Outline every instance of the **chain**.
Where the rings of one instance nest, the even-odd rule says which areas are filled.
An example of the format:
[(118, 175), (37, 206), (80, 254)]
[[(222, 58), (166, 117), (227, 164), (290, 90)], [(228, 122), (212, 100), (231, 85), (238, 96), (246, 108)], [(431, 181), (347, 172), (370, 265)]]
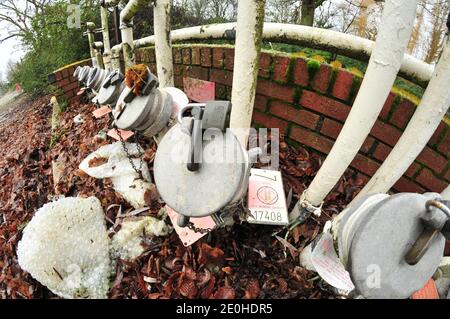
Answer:
[(143, 179), (142, 171), (143, 161), (143, 155), (141, 147), (138, 142), (138, 131), (134, 132), (134, 139), (137, 146), (139, 158), (140, 160), (139, 165), (139, 169), (137, 168), (136, 167), (134, 163), (133, 158), (131, 155), (121, 134), (121, 130), (116, 127), (116, 131), (118, 135), (123, 149), (126, 154), (129, 161), (131, 165), (134, 170), (139, 176), (140, 179)]
[(197, 233), (204, 234), (208, 233), (212, 231), (218, 227), (216, 226), (212, 228), (204, 228), (196, 227), (192, 222), (188, 222), (186, 226), (188, 228), (193, 231)]

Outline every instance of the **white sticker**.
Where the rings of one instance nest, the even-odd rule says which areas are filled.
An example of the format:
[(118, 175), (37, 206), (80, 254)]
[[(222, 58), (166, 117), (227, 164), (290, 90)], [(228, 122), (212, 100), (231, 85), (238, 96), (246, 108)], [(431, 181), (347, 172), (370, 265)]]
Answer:
[(312, 252), (311, 257), (311, 261), (318, 274), (329, 284), (339, 289), (349, 291), (353, 290), (355, 288), (352, 282), (349, 274), (339, 259), (333, 245), (333, 239), (331, 233), (323, 233)]
[(278, 171), (258, 169), (251, 169), (251, 174), (249, 178), (248, 207), (252, 215), (247, 218), (248, 223), (253, 223), (275, 225), (288, 225), (289, 222), (285, 196), (282, 180), (281, 173)]

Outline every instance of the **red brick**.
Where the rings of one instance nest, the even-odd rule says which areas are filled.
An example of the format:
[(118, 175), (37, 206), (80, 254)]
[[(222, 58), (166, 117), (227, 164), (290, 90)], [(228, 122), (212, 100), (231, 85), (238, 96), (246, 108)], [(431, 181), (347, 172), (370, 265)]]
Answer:
[(156, 61), (155, 53), (154, 49), (149, 49), (147, 50), (146, 50), (148, 58), (148, 61), (151, 63), (155, 63)]
[(387, 144), (393, 147), (398, 140), (402, 133), (401, 131), (394, 127), (390, 125), (380, 121), (376, 121), (371, 131), (371, 135)]
[(233, 74), (232, 72), (224, 70), (212, 69), (210, 71), (210, 81), (222, 84), (229, 86), (232, 86)]
[(387, 120), (389, 113), (391, 109), (396, 96), (397, 95), (391, 92), (390, 92), (388, 96), (380, 113), (379, 118), (384, 119), (382, 120)]
[(447, 173), (445, 175), (445, 179), (450, 182), (450, 167), (447, 171)]
[(410, 101), (405, 99), (401, 102), (400, 102), (392, 116), (390, 120), (390, 122), (394, 124), (396, 126), (402, 129), (404, 129), (409, 121), (415, 110), (415, 105)]
[(182, 62), (182, 60), (181, 49), (179, 48), (174, 48), (173, 51), (173, 57), (174, 63), (179, 64), (183, 63)]
[(271, 97), (291, 103), (295, 102), (294, 101), (294, 88), (285, 86), (266, 80), (258, 80), (256, 92), (263, 95)]
[(182, 65), (178, 64), (174, 64), (173, 71), (174, 71), (174, 75), (184, 75), (185, 71), (185, 69), (186, 67)]
[(426, 191), (421, 187), (412, 181), (404, 177), (402, 177), (393, 185), (393, 189), (394, 189), (399, 192), (400, 192), (422, 193)]
[(268, 99), (264, 96), (257, 94), (255, 97), (254, 108), (263, 112), (265, 112), (267, 109), (267, 103)]
[(437, 147), (440, 152), (444, 154), (448, 157), (450, 152), (450, 129), (448, 129), (445, 135), (441, 140), (439, 143), (438, 147)]
[(356, 169), (361, 172), (370, 176), (374, 175), (380, 165), (369, 158), (366, 157), (360, 154), (357, 154), (351, 163), (350, 166)]
[(288, 122), (269, 116), (256, 110), (254, 110), (253, 115), (253, 122), (264, 126), (268, 128), (279, 128), (280, 132), (280, 134), (284, 134), (286, 131), (288, 124)]
[(439, 193), (442, 192), (447, 185), (447, 183), (446, 183), (435, 176), (433, 174), (429, 169), (423, 168), (420, 173), (416, 178), (416, 182), (423, 186), (428, 190)]
[(324, 64), (321, 64), (319, 69), (315, 74), (312, 80), (312, 81), (311, 85), (314, 90), (324, 93), (328, 90), (329, 85), (332, 72), (332, 68)]
[(303, 91), (300, 101), (300, 104), (305, 107), (333, 118), (341, 121), (345, 120), (350, 110), (349, 106), (342, 103), (326, 97), (322, 96), (310, 91), (304, 90)]
[(308, 130), (301, 128), (302, 127), (292, 126), (290, 134), (290, 138), (302, 144), (313, 148), (320, 152), (327, 154), (331, 149), (334, 142), (318, 134)]
[(222, 48), (213, 48), (213, 57), (212, 55), (213, 60), (212, 63), (214, 68), (223, 68), (224, 60), (224, 56), (223, 58), (224, 53)]
[(447, 159), (430, 148), (429, 147), (425, 147), (419, 155), (418, 154), (417, 160), (432, 169), (434, 172), (439, 173), (446, 167), (447, 163)]
[(405, 171), (404, 175), (405, 175), (412, 178), (418, 171), (421, 167), (420, 165), (414, 162), (413, 162), (407, 170)]
[(306, 87), (307, 86), (308, 86), (309, 79), (309, 75), (306, 62), (303, 58), (297, 58), (294, 65), (293, 76), (293, 80), (295, 84)]
[(69, 72), (68, 68), (66, 68), (60, 71), (62, 72), (62, 77), (64, 78), (69, 77)]
[(63, 79), (57, 82), (58, 87), (62, 88), (63, 87), (69, 84), (70, 82), (69, 78), (64, 78), (66, 79)]
[(225, 55), (225, 69), (229, 70), (233, 70), (234, 66), (234, 49), (224, 49)]
[(190, 49), (188, 48), (183, 48), (182, 51), (182, 63), (186, 65), (190, 65), (191, 63), (191, 56)]
[(373, 154), (373, 157), (378, 160), (380, 161), (384, 161), (389, 154), (391, 152), (392, 148), (383, 143), (379, 143), (376, 148)]
[(273, 65), (274, 71), (273, 76), (273, 80), (284, 82), (288, 81), (287, 80), (287, 71), (289, 66), (290, 60), (288, 57), (280, 56), (275, 56), (273, 59), (274, 67)]
[(322, 125), (320, 132), (325, 135), (329, 137), (331, 137), (335, 139), (337, 138), (343, 126), (342, 124), (336, 121), (332, 120), (328, 118), (325, 118)]
[(198, 47), (192, 47), (191, 50), (191, 56), (192, 64), (195, 65), (200, 65), (201, 63), (201, 57), (200, 48)]
[(60, 81), (63, 77), (62, 78), (62, 73), (63, 72), (59, 71), (55, 73), (55, 77), (56, 81)]
[(315, 129), (320, 116), (311, 112), (304, 110), (298, 110), (287, 104), (279, 101), (272, 101), (270, 108), (270, 113), (283, 118), (289, 121), (291, 121), (311, 129)]
[(438, 143), (440, 139), (441, 135), (444, 131), (447, 126), (447, 124), (443, 122), (441, 122), (438, 126), (437, 128), (430, 139), (428, 143), (430, 145), (434, 145)]
[(208, 69), (197, 66), (188, 66), (186, 70), (186, 75), (190, 77), (208, 81)]
[(69, 84), (63, 87), (62, 86), (63, 91), (67, 94), (68, 90), (69, 91), (75, 90), (74, 89), (78, 91), (79, 86), (78, 83), (79, 82), (73, 82)]
[(271, 77), (270, 76), (270, 68), (272, 60), (272, 56), (270, 54), (262, 52), (260, 56), (259, 67), (259, 76), (265, 78)]
[(332, 92), (332, 95), (337, 98), (343, 100), (348, 100), (352, 85), (353, 81), (353, 74), (349, 72), (343, 70), (339, 70), (337, 75), (336, 78)]
[(212, 66), (211, 59), (211, 49), (209, 48), (201, 48), (201, 65), (203, 66), (210, 67)]
[(176, 87), (182, 90), (184, 89), (183, 84), (183, 76), (179, 75), (175, 75), (174, 78), (174, 83), (175, 87)]
[(375, 139), (369, 136), (368, 136), (363, 143), (363, 145), (361, 147), (360, 152), (365, 153), (363, 154), (368, 154), (370, 151), (375, 141)]
[(72, 90), (71, 90), (67, 92), (66, 91), (65, 95), (67, 99), (71, 99), (72, 98), (76, 95), (74, 91)]

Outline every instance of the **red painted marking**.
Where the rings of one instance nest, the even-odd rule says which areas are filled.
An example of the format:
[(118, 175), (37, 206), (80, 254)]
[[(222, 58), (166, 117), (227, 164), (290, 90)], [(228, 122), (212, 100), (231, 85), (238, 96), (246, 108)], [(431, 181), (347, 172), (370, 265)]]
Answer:
[(211, 101), (215, 100), (215, 84), (216, 83), (188, 77), (184, 77), (183, 79), (184, 91), (190, 100), (196, 102), (202, 103), (207, 101)]
[(431, 277), (423, 288), (416, 292), (410, 297), (413, 299), (439, 299), (439, 295), (434, 281)]
[(99, 118), (104, 116), (112, 111), (108, 106), (101, 106), (103, 107), (99, 108), (92, 112), (95, 118)]
[[(120, 132), (123, 140), (125, 141), (131, 137), (135, 134), (131, 131), (128, 131), (119, 129)], [(113, 138), (118, 141), (120, 141), (120, 137), (118, 136), (117, 131), (116, 129), (110, 129), (112, 130), (108, 131), (107, 135)]]

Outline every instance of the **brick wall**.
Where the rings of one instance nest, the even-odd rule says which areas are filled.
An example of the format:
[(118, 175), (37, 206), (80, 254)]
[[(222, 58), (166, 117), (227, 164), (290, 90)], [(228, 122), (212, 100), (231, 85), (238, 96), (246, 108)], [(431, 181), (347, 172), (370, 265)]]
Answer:
[(63, 67), (59, 69), (48, 75), (48, 82), (58, 89), (57, 97), (61, 96), (65, 96), (69, 102), (77, 97), (77, 93), (80, 88), (77, 79), (73, 77), (73, 73), (78, 66), (83, 66), (87, 65), (92, 66), (92, 62), (90, 58), (85, 60), (76, 62), (72, 64)]
[[(300, 143), (312, 151), (325, 155), (329, 152), (345, 121), (360, 85), (361, 78), (343, 69), (337, 69), (322, 63), (318, 69), (308, 68), (308, 61), (302, 58), (263, 52), (260, 59), (260, 66), (253, 120), (255, 126), (278, 127), (285, 135), (288, 142)], [(182, 77), (186, 76), (216, 82), (216, 99), (230, 99), (233, 73), (234, 48), (227, 46), (193, 45), (180, 45), (173, 48), (175, 86), (183, 88)], [(350, 166), (367, 178), (373, 175), (394, 146), (412, 115), (416, 106), (410, 101), (392, 92), (387, 99), (378, 120)], [(394, 186), (394, 190), (416, 192), (433, 191), (441, 192), (450, 181), (450, 168), (448, 155), (450, 151), (450, 127), (442, 122), (423, 151), (401, 179)], [(154, 48), (143, 48), (136, 51), (136, 62), (149, 64), (152, 72), (156, 73)]]

